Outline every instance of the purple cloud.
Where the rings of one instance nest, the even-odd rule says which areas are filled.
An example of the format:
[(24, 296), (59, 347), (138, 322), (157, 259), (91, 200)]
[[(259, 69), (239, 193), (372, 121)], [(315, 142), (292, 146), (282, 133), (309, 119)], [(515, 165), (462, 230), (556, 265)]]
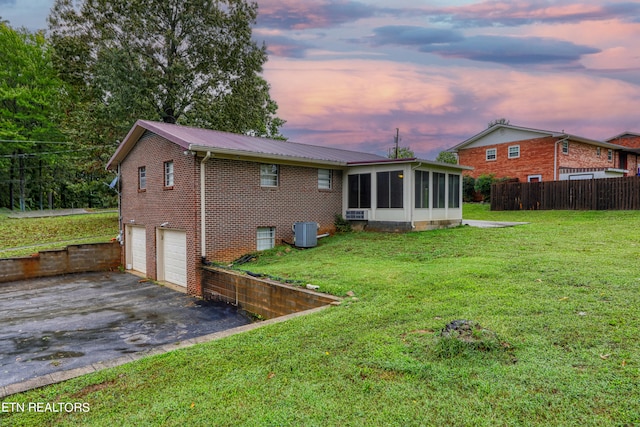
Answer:
[(441, 56), (451, 58), (463, 58), (476, 61), (490, 62), (516, 66), (521, 65), (564, 64), (577, 62), (583, 55), (599, 53), (601, 51), (592, 47), (577, 45), (570, 42), (547, 38), (533, 37), (478, 36), (468, 38), (461, 42), (446, 45), (430, 46), (423, 46), (419, 49), (424, 52), (435, 53)]
[(267, 28), (292, 29), (328, 28), (370, 17), (375, 14), (375, 8), (360, 2), (347, 0), (307, 0), (303, 1), (283, 0), (258, 0), (259, 6), (258, 26)]
[(435, 44), (457, 42), (461, 41), (465, 38), (458, 32), (453, 30), (428, 28), (412, 26), (386, 26), (374, 29), (374, 35), (371, 40), (374, 45), (382, 45), (391, 44), (409, 46), (415, 45), (420, 46)]

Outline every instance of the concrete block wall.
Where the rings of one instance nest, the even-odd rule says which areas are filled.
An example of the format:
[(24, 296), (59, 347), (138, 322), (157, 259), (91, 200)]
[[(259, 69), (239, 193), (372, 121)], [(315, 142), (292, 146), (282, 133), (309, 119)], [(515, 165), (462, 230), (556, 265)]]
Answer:
[(232, 303), (247, 311), (269, 319), (334, 303), (339, 302), (340, 298), (307, 289), (241, 274), (236, 272), (206, 267), (202, 274), (204, 298)]
[(112, 270), (119, 267), (121, 259), (121, 247), (118, 242), (108, 243), (73, 245), (61, 250), (43, 251), (33, 256), (0, 259), (0, 282), (5, 282), (74, 273)]

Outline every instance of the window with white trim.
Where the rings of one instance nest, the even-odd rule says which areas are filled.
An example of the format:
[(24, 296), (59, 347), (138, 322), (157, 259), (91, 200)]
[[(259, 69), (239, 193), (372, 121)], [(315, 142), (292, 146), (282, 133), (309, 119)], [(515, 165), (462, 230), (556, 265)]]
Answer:
[(279, 169), (278, 165), (274, 164), (260, 164), (260, 185), (263, 187), (277, 187), (279, 182)]
[(332, 171), (327, 169), (318, 169), (318, 188), (321, 189), (330, 190), (332, 187)]
[(514, 145), (516, 146), (509, 146), (508, 149), (508, 158), (510, 159), (519, 158), (520, 156), (520, 146), (518, 145)]
[(448, 189), (448, 208), (460, 208), (460, 193), (461, 195), (460, 186), (460, 175), (456, 174), (449, 174), (448, 177), (449, 184)]
[(445, 208), (446, 194), (445, 195), (446, 187), (446, 174), (442, 173), (434, 172), (432, 176), (433, 176), (433, 189), (432, 196), (433, 208)]
[(415, 208), (429, 208), (429, 171), (415, 170)]
[(173, 187), (174, 183), (174, 165), (173, 161), (168, 161), (164, 163), (164, 186), (167, 187)]
[(146, 190), (146, 168), (147, 167), (143, 166), (138, 168), (138, 189), (141, 190)]
[(258, 251), (270, 249), (275, 246), (275, 227), (257, 227), (257, 249)]
[(612, 161), (613, 159), (613, 153), (612, 149), (608, 149), (608, 161)]
[(495, 148), (491, 148), (486, 150), (486, 160), (489, 161), (495, 161), (497, 158), (497, 149)]
[(568, 154), (569, 152), (569, 141), (563, 141), (562, 146), (562, 153), (564, 154)]
[(600, 157), (601, 155), (601, 147), (596, 147), (596, 151), (597, 157)]

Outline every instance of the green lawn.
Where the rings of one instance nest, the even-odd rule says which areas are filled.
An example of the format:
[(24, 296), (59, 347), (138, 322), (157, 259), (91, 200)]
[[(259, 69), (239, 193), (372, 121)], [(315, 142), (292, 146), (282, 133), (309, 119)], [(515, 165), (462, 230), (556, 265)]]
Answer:
[(29, 255), (42, 250), (60, 249), (72, 244), (106, 242), (118, 235), (118, 214), (114, 212), (39, 218), (29, 218), (13, 219), (8, 217), (5, 210), (4, 214), (0, 212), (0, 258), (4, 258)]
[[(175, 351), (8, 398), (4, 402), (86, 402), (91, 405), (88, 413), (0, 413), (0, 425), (198, 426), (202, 425), (285, 426), (413, 426), (613, 426), (640, 425), (640, 273), (638, 269), (640, 212), (491, 212), (484, 205), (466, 205), (465, 218), (532, 222), (524, 226), (496, 229), (460, 228), (407, 234), (350, 233), (319, 240), (319, 247), (306, 250), (273, 249), (243, 268), (320, 285), (320, 289), (342, 296), (352, 290), (357, 296), (327, 310), (218, 341)], [(443, 338), (438, 332), (454, 319), (469, 319), (496, 333), (495, 340), (485, 347)]]

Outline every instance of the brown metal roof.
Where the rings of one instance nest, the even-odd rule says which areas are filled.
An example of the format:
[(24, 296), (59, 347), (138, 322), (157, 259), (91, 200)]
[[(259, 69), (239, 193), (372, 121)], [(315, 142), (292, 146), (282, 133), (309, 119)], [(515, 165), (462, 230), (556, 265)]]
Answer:
[(205, 151), (229, 155), (303, 162), (333, 164), (345, 166), (349, 163), (358, 162), (381, 162), (389, 159), (378, 155), (327, 147), (262, 138), (166, 123), (138, 120), (118, 148), (108, 163), (107, 168), (112, 168), (121, 162), (146, 130), (161, 136), (187, 150), (200, 152)]

